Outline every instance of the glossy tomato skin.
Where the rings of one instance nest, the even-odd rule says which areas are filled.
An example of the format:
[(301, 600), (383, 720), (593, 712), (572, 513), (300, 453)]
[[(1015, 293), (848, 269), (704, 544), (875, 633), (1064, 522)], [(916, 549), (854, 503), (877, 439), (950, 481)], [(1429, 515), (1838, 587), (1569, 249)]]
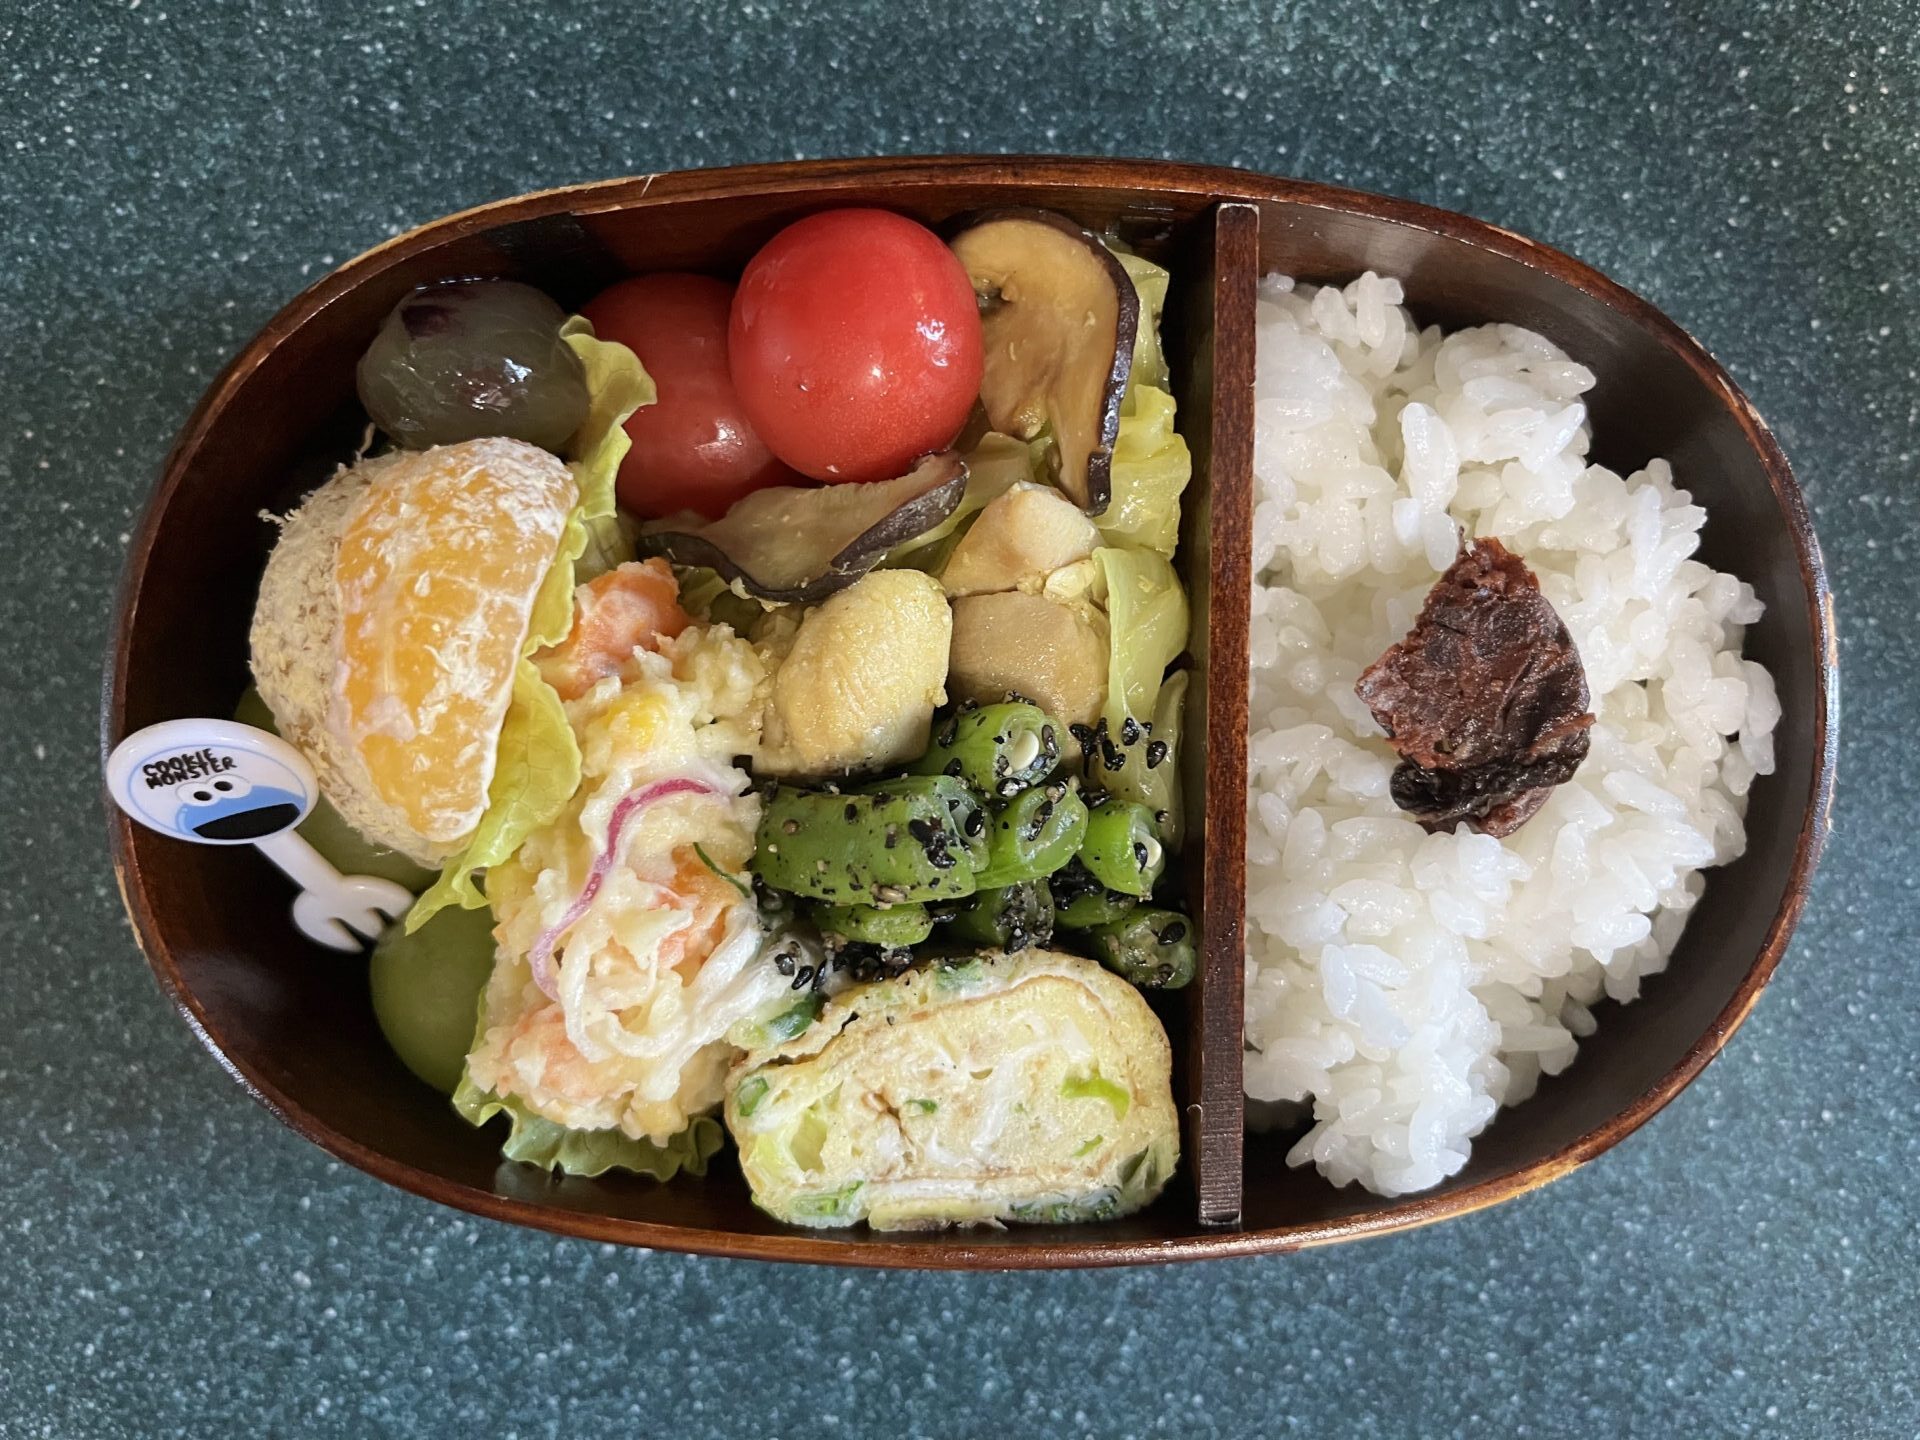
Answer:
[(948, 447), (964, 425), (980, 389), (983, 347), (976, 301), (964, 268), (934, 232), (905, 217), (876, 209), (842, 209), (809, 216), (780, 231), (749, 263), (733, 296), (728, 352), (734, 385), (753, 426), (774, 452), (802, 474), (827, 482), (884, 480), (906, 473), (921, 456)]
[(772, 454), (751, 425), (735, 391), (727, 360), (727, 329), (734, 287), (712, 277), (672, 272), (640, 276), (617, 283), (581, 308), (599, 337), (624, 344), (634, 351), (657, 387), (658, 401), (635, 412), (624, 425), (632, 445), (622, 464), (616, 487), (621, 506), (644, 518), (656, 518), (689, 508), (716, 519), (738, 498), (764, 486), (797, 482), (799, 477)]

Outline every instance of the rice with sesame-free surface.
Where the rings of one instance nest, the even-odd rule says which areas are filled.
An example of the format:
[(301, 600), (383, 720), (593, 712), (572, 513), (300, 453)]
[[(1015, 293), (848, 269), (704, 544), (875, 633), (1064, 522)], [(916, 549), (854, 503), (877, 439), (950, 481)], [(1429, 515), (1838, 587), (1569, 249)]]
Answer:
[[(1403, 307), (1400, 283), (1368, 273), (1341, 289), (1267, 277), (1259, 299), (1252, 622), (1245, 1087), (1259, 1125), (1307, 1124), (1287, 1158), (1389, 1196), (1429, 1188), (1461, 1170), (1476, 1133), (1572, 1062), (1603, 998), (1628, 1002), (1667, 962), (1712, 867), (1743, 851), (1745, 797), (1756, 776), (1771, 773), (1778, 703), (1769, 673), (1741, 655), (1743, 629), (1762, 613), (1751, 586), (1692, 559), (1705, 517), (1663, 459), (1625, 477), (1587, 461), (1589, 371), (1540, 335), (1509, 325), (1422, 331)], [(1495, 537), (1524, 559), (1571, 634), (1586, 672), (1595, 720), (1588, 757), (1527, 824), (1503, 839), (1461, 826), (1431, 835), (1388, 794), (1396, 757), (1354, 686), (1363, 669), (1411, 628), (1436, 575), (1454, 561), (1462, 537)]]

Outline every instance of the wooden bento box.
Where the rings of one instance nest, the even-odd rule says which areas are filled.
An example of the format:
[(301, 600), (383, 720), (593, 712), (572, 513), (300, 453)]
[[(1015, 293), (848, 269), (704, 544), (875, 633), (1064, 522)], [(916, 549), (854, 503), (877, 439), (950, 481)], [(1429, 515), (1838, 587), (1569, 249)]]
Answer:
[[(824, 206), (881, 205), (937, 226), (968, 212), (1009, 205), (1048, 207), (1118, 236), (1174, 272), (1164, 334), (1194, 471), (1177, 562), (1193, 598), (1185, 883), (1204, 938), (1197, 981), (1160, 1006), (1175, 1048), (1176, 1098), (1184, 1113), (1181, 1173), (1155, 1204), (1132, 1218), (1089, 1225), (897, 1234), (792, 1230), (759, 1212), (728, 1153), (702, 1179), (558, 1178), (501, 1159), (498, 1135), (468, 1127), (388, 1050), (351, 963), (302, 941), (282, 904), (222, 904), (232, 894), (283, 883), (252, 850), (181, 845), (108, 813), (113, 860), (139, 939), (164, 990), (204, 1043), (254, 1096), (308, 1140), (389, 1183), (478, 1214), (596, 1240), (733, 1256), (884, 1266), (973, 1269), (1102, 1265), (1279, 1251), (1428, 1223), (1500, 1201), (1562, 1175), (1630, 1134), (1699, 1073), (1754, 1003), (1785, 948), (1829, 823), (1837, 688), (1829, 597), (1805, 506), (1777, 444), (1719, 364), (1653, 307), (1577, 261), (1481, 221), (1411, 203), (1228, 169), (1107, 159), (954, 157), (807, 162), (646, 176), (534, 193), (432, 222), (373, 249), (317, 282), (265, 326), (210, 387), (174, 444), (133, 543), (110, 649), (103, 741), (175, 715), (227, 714), (246, 681), (246, 625), (271, 534), (257, 515), (309, 489), (357, 444), (366, 419), (354, 395), (354, 362), (387, 311), (414, 286), (459, 276), (524, 278), (572, 306), (623, 274), (664, 268), (731, 272), (784, 223)], [(1389, 1200), (1285, 1166), (1285, 1136), (1243, 1136), (1242, 1017), (1255, 294), (1262, 273), (1342, 281), (1369, 267), (1404, 278), (1409, 305), (1423, 323), (1515, 322), (1545, 333), (1601, 377), (1590, 399), (1600, 460), (1625, 470), (1653, 455), (1669, 456), (1710, 510), (1702, 559), (1740, 571), (1767, 605), (1746, 646), (1775, 676), (1782, 708), (1778, 771), (1752, 790), (1747, 854), (1713, 876), (1671, 966), (1633, 1007), (1612, 1008), (1573, 1066), (1479, 1137), (1467, 1169), (1433, 1192)]]

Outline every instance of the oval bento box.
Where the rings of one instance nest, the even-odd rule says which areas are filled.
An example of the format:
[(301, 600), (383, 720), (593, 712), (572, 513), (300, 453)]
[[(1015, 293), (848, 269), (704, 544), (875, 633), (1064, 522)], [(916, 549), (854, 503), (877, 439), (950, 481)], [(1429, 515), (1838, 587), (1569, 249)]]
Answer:
[[(505, 276), (531, 281), (572, 307), (618, 276), (657, 268), (730, 272), (791, 219), (828, 206), (879, 205), (939, 226), (965, 213), (1007, 205), (1048, 207), (1120, 236), (1175, 275), (1164, 327), (1183, 429), (1196, 460), (1177, 561), (1194, 597), (1186, 886), (1205, 938), (1200, 976), (1164, 1006), (1184, 1121), (1181, 1175), (1146, 1212), (1104, 1224), (909, 1234), (795, 1231), (756, 1211), (727, 1153), (703, 1179), (558, 1178), (501, 1159), (497, 1134), (471, 1128), (401, 1066), (379, 1035), (359, 969), (299, 938), (282, 903), (227, 904), (236, 893), (279, 895), (284, 883), (253, 850), (180, 845), (108, 811), (113, 861), (140, 942), (163, 988), (195, 1032), (248, 1091), (301, 1135), (382, 1180), (473, 1213), (591, 1239), (722, 1255), (883, 1266), (978, 1269), (1116, 1264), (1278, 1251), (1422, 1225), (1534, 1189), (1601, 1153), (1649, 1119), (1715, 1056), (1759, 996), (1788, 942), (1830, 822), (1837, 690), (1830, 598), (1805, 506), (1778, 445), (1719, 363), (1648, 303), (1569, 257), (1477, 220), (1407, 202), (1227, 169), (1114, 159), (954, 158), (810, 162), (645, 176), (536, 193), (444, 218), (384, 243), (319, 281), (272, 319), (211, 385), (173, 446), (132, 545), (108, 660), (103, 742), (176, 715), (227, 714), (246, 681), (246, 626), (272, 533), (257, 517), (317, 484), (362, 438), (353, 366), (382, 318), (414, 286), (456, 277)], [(1390, 1200), (1286, 1167), (1287, 1136), (1242, 1134), (1241, 1027), (1255, 292), (1263, 272), (1341, 281), (1369, 267), (1404, 279), (1408, 304), (1423, 323), (1515, 322), (1546, 334), (1601, 377), (1590, 404), (1599, 460), (1624, 472), (1663, 454), (1710, 511), (1701, 557), (1749, 579), (1767, 605), (1746, 652), (1771, 668), (1780, 695), (1779, 770), (1752, 788), (1747, 854), (1713, 876), (1671, 965), (1632, 1007), (1612, 1007), (1574, 1065), (1478, 1138), (1468, 1168), (1437, 1190)]]

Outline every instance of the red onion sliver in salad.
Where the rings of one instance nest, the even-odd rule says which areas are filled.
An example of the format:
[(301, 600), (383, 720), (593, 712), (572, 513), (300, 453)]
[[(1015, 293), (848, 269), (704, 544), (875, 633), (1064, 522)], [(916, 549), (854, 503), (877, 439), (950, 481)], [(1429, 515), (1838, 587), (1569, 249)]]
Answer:
[(625, 825), (632, 816), (655, 802), (682, 794), (714, 795), (720, 793), (704, 782), (685, 777), (652, 782), (626, 794), (615, 806), (609, 821), (606, 844), (596, 856), (583, 888), (558, 921), (541, 933), (528, 956), (534, 982), (549, 999), (558, 1000), (553, 964), (555, 952), (561, 936), (583, 916), (597, 894), (617, 852)]

